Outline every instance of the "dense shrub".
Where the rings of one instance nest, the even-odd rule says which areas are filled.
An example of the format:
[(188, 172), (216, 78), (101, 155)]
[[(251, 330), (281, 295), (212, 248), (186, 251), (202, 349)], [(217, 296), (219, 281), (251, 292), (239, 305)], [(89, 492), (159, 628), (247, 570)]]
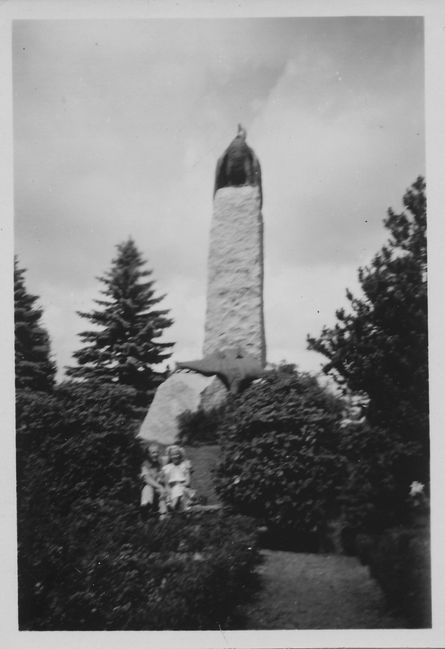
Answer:
[(265, 520), (269, 527), (297, 531), (299, 535), (319, 533), (333, 513), (344, 470), (342, 460), (338, 453), (338, 422), (341, 408), (338, 400), (319, 385), (314, 377), (288, 369), (272, 372), (234, 399), (231, 411), (226, 416), (221, 429), (222, 460), (218, 468), (217, 490), (224, 501), (240, 512), (252, 514)]
[(417, 444), (405, 440), (399, 435), (363, 423), (343, 430), (340, 439), (340, 450), (346, 461), (346, 478), (341, 495), (342, 512), (346, 534), (352, 537), (359, 532), (376, 533), (393, 526), (408, 523), (410, 516), (408, 497), (410, 484), (422, 474), (420, 463), (421, 453)]
[(215, 628), (228, 624), (235, 606), (247, 596), (254, 584), (253, 568), (258, 560), (252, 524), (243, 519), (210, 514), (205, 519), (197, 515), (144, 524), (139, 513), (140, 486), (138, 479), (141, 459), (139, 446), (133, 437), (137, 423), (132, 417), (133, 411), (125, 389), (110, 387), (93, 389), (92, 385), (64, 384), (51, 396), (24, 391), (17, 394), (18, 556), (19, 602), (20, 629), (188, 629)]
[(214, 481), (214, 473), (220, 456), (219, 441), (219, 430), (225, 415), (225, 405), (209, 410), (199, 409), (194, 412), (187, 411), (181, 414), (178, 418), (179, 429), (178, 440), (186, 449), (187, 456), (191, 460), (193, 469), (193, 486), (197, 493), (198, 501), (205, 504), (214, 504), (218, 502)]
[(138, 499), (139, 485), (135, 478), (138, 474), (141, 462), (141, 451), (134, 437), (138, 422), (132, 418), (131, 398), (126, 388), (109, 386), (104, 387), (71, 383), (66, 383), (57, 388), (52, 396), (26, 391), (18, 391), (16, 402), (17, 452), (17, 472), (20, 505), (34, 510), (44, 499), (63, 514), (77, 498), (117, 498), (126, 502), (133, 502)]
[[(403, 615), (410, 627), (429, 627), (431, 623), (430, 566), (428, 525), (429, 513), (424, 505), (427, 501), (427, 495), (421, 494), (422, 503), (416, 503), (410, 493), (410, 487), (427, 473), (422, 463), (426, 458), (419, 443), (407, 440), (395, 430), (389, 431), (363, 423), (344, 428), (341, 438), (340, 449), (347, 462), (346, 478), (340, 498), (343, 551), (349, 554), (357, 555), (364, 564), (369, 566), (371, 575), (376, 579), (386, 596), (389, 606), (397, 613)], [(419, 527), (416, 522), (421, 514), (424, 526)]]
[(359, 535), (356, 542), (358, 554), (364, 564), (369, 565), (371, 575), (377, 580), (383, 591), (391, 608), (404, 615), (410, 627), (417, 628), (427, 628), (431, 626), (431, 587), (430, 564), (430, 539), (427, 527), (412, 526), (388, 529), (381, 534), (372, 536), (366, 535)]
[(196, 491), (198, 502), (202, 504), (217, 504), (219, 501), (215, 489), (214, 473), (220, 457), (221, 452), (218, 445), (203, 445), (194, 446), (185, 446), (187, 457), (191, 462), (192, 466), (192, 488)]
[(222, 405), (222, 407), (209, 410), (199, 409), (196, 412), (186, 411), (178, 417), (179, 430), (178, 441), (182, 444), (194, 446), (214, 444), (218, 443), (218, 432), (220, 424), (224, 416), (225, 409)]
[(230, 625), (236, 605), (248, 597), (256, 585), (254, 568), (259, 559), (252, 525), (243, 519), (212, 514), (178, 515), (164, 521), (150, 521), (148, 525), (141, 521), (136, 508), (117, 501), (78, 501), (67, 517), (38, 528), (38, 534), (32, 539), (31, 550), (24, 558), (21, 573), (21, 628), (62, 630), (213, 629)]

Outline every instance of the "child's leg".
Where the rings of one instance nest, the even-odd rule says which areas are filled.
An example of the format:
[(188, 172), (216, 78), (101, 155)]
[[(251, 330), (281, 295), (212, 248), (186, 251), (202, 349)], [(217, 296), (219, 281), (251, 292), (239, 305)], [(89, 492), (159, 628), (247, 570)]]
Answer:
[(153, 487), (150, 485), (145, 485), (142, 491), (141, 496), (141, 506), (146, 506), (153, 505), (154, 501), (154, 496), (155, 496)]
[(169, 507), (171, 511), (175, 511), (178, 509), (179, 497), (175, 497), (170, 499)]
[(183, 509), (185, 510), (189, 509), (192, 504), (196, 494), (194, 490), (190, 488), (186, 487), (185, 489), (184, 487), (184, 492), (182, 497), (183, 505)]

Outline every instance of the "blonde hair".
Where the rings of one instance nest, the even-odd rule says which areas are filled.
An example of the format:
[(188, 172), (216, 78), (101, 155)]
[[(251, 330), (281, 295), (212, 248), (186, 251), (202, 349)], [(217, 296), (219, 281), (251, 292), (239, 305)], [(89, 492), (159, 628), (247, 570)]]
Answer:
[(160, 445), (156, 442), (145, 440), (143, 440), (141, 444), (142, 449), (144, 456), (148, 456), (151, 455), (151, 451), (154, 450), (158, 451), (159, 455), (161, 451)]
[(175, 452), (180, 454), (181, 456), (181, 461), (185, 461), (185, 452), (183, 448), (177, 445), (172, 445), (167, 448), (166, 452), (167, 460), (170, 463), (172, 460), (172, 453)]

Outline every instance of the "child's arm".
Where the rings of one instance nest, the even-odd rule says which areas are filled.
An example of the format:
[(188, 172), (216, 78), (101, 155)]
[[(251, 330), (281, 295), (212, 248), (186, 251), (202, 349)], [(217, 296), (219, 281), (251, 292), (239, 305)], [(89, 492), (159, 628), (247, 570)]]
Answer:
[(141, 476), (144, 480), (145, 483), (153, 487), (157, 490), (161, 492), (162, 492), (164, 488), (163, 485), (154, 478), (152, 476), (149, 469), (145, 463), (142, 467), (141, 472)]
[(192, 466), (190, 461), (185, 459), (184, 464), (184, 472), (186, 480), (185, 482), (185, 486), (190, 487), (191, 481)]
[(150, 485), (159, 491), (163, 491), (164, 488), (162, 484), (150, 476), (147, 476), (145, 480), (146, 480), (146, 483)]

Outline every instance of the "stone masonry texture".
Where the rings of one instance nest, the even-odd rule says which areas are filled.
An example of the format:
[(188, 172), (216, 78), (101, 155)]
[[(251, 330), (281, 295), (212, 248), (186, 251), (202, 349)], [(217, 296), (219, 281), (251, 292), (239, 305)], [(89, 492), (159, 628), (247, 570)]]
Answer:
[(249, 186), (220, 188), (216, 193), (211, 227), (208, 266), (207, 307), (203, 356), (229, 348), (239, 348), (245, 353), (252, 355), (264, 366), (266, 358), (263, 306), (263, 224), (260, 206), (260, 195), (257, 187)]

